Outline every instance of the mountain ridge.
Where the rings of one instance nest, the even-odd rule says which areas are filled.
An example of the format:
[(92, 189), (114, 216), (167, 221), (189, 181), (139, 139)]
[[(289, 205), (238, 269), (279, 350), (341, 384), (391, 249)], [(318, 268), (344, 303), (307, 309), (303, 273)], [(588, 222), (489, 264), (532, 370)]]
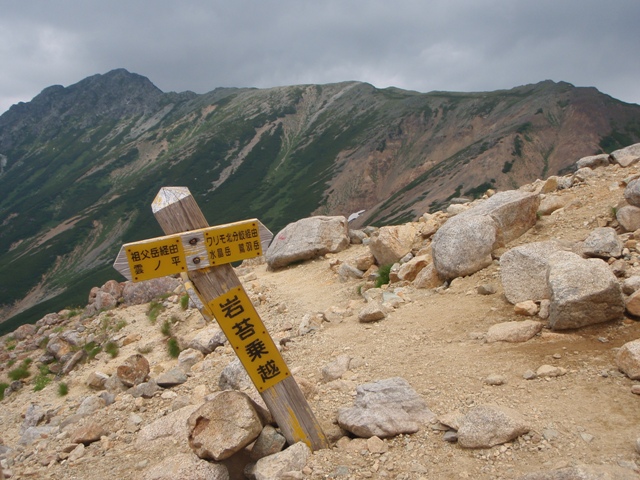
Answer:
[[(15, 105), (0, 117), (0, 152), (3, 166), (0, 175), (0, 262), (1, 319), (8, 319), (37, 305), (49, 311), (83, 301), (87, 292), (70, 293), (88, 282), (100, 283), (115, 276), (110, 266), (120, 244), (162, 234), (147, 209), (160, 186), (188, 185), (212, 225), (258, 216), (273, 232), (302, 217), (317, 214), (343, 214), (366, 209), (355, 225), (400, 223), (445, 206), (453, 197), (482, 195), (488, 188), (504, 190), (572, 168), (575, 158), (611, 150), (640, 141), (640, 106), (623, 103), (593, 89), (546, 81), (495, 92), (414, 92), (393, 88), (382, 89), (357, 81), (320, 85), (302, 85), (268, 88), (219, 88), (205, 94), (162, 92), (148, 78), (119, 69), (100, 75), (94, 75), (68, 87), (50, 86), (28, 103)], [(36, 321), (38, 311), (20, 316), (19, 321)]]

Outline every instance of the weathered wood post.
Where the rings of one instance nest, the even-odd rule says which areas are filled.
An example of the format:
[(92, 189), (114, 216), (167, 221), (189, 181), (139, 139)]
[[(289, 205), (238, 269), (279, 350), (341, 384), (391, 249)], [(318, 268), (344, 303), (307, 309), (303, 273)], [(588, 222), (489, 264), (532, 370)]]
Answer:
[[(160, 259), (160, 253), (173, 249), (175, 256), (167, 258), (166, 265), (174, 268), (170, 273), (180, 271), (190, 279), (189, 292), (195, 293), (202, 304), (201, 312), (207, 317), (214, 317), (224, 332), (289, 444), (304, 441), (313, 451), (328, 447), (328, 441), (321, 427), (241, 284), (230, 263), (221, 263), (217, 251), (225, 262), (234, 256), (230, 244), (244, 251), (244, 245), (258, 253), (262, 251), (257, 243), (258, 231), (270, 233), (257, 220), (210, 228), (196, 201), (186, 187), (163, 187), (153, 201), (152, 208), (154, 215), (167, 237), (141, 242), (149, 247), (141, 252), (155, 252)], [(139, 257), (141, 251), (133, 252), (132, 243), (123, 246), (114, 267), (127, 276), (127, 272), (136, 280), (136, 266), (131, 263), (132, 252)], [(162, 271), (161, 263), (158, 259), (156, 269)], [(143, 269), (140, 265), (139, 274), (144, 277)], [(213, 247), (215, 242), (220, 243), (219, 249)]]

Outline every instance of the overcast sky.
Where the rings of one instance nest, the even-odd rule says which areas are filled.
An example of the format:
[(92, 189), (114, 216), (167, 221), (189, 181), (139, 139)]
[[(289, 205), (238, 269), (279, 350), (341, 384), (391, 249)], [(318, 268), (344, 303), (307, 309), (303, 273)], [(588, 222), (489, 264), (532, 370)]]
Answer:
[(487, 91), (508, 88), (544, 80), (566, 81), (578, 86), (590, 86), (626, 102), (640, 104), (640, 0), (383, 0), (173, 0), (0, 0), (0, 114), (19, 101), (28, 101), (51, 84), (71, 85), (86, 77), (121, 67), (145, 76), (163, 91), (193, 91), (201, 94), (217, 87), (261, 87), (360, 80), (382, 88), (391, 86), (420, 91)]

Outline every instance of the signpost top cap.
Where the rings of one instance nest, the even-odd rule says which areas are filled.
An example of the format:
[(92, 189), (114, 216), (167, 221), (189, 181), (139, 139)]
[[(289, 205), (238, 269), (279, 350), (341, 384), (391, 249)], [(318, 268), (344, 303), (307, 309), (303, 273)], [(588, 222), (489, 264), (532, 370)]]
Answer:
[(152, 203), (152, 210), (154, 214), (172, 204), (178, 202), (184, 198), (191, 196), (191, 193), (187, 187), (162, 187)]

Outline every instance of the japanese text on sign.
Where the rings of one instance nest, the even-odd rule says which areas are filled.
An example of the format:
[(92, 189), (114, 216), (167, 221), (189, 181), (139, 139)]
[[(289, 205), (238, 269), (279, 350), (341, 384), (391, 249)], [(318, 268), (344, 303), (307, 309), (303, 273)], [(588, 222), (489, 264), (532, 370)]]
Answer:
[(262, 255), (262, 246), (257, 222), (253, 221), (249, 223), (245, 222), (222, 227), (218, 227), (205, 231), (205, 240), (210, 264), (215, 265), (233, 262)]
[(208, 305), (237, 355), (244, 366), (257, 389), (262, 392), (288, 377), (290, 373), (286, 365), (253, 305), (242, 287), (236, 287), (225, 294), (211, 301)]
[(187, 267), (186, 263), (186, 259), (180, 238), (168, 238), (142, 244), (127, 246), (126, 250), (127, 258), (132, 276), (135, 281), (145, 280), (174, 274), (186, 271)]

